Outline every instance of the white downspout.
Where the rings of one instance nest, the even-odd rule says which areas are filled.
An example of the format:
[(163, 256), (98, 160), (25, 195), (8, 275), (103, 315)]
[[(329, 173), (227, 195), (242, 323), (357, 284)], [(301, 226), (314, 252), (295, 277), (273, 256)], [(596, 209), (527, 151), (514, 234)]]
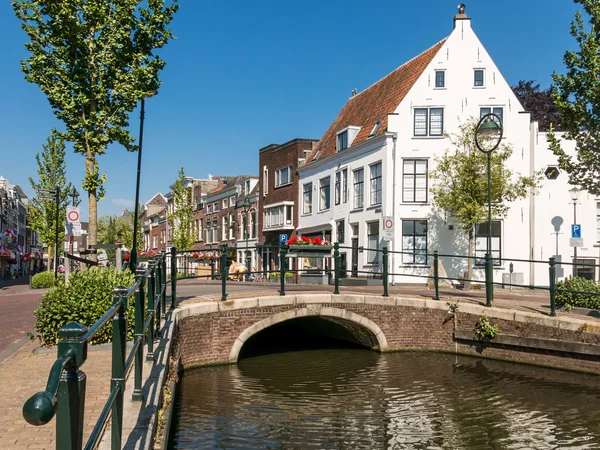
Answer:
[[(534, 189), (530, 189), (529, 216), (529, 239), (530, 245), (529, 260), (535, 260), (535, 220), (536, 216), (535, 209), (535, 194)], [(535, 155), (537, 143), (538, 127), (538, 122), (530, 122), (530, 170), (529, 176), (533, 177), (535, 173)], [(529, 281), (530, 286), (535, 286), (535, 263), (531, 262), (529, 264), (529, 270), (530, 274)]]
[[(396, 200), (395, 201), (396, 195), (396, 144), (398, 133), (394, 132), (392, 137), (393, 141), (392, 153), (393, 175), (392, 203), (392, 220), (396, 223), (396, 216), (395, 212)], [(395, 224), (394, 229), (394, 238), (391, 242), (391, 250), (395, 252), (395, 242), (397, 226)], [(392, 269), (392, 273), (395, 273), (395, 253), (392, 253), (391, 264)], [(395, 281), (396, 275), (392, 275), (392, 280), (391, 282), (392, 286), (395, 286)]]

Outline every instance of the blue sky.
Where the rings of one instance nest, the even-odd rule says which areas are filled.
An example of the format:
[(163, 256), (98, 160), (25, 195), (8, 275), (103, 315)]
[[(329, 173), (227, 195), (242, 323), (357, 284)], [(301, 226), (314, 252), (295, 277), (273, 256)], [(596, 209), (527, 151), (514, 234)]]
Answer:
[[(182, 165), (187, 175), (202, 178), (208, 175), (258, 174), (258, 149), (272, 143), (282, 143), (295, 138), (320, 138), (355, 88), (360, 91), (451, 33), (457, 1), (431, 0), (426, 2), (335, 0), (307, 0), (295, 3), (267, 0), (221, 2), (200, 0), (180, 0), (181, 7), (172, 24), (176, 38), (160, 52), (168, 64), (162, 74), (163, 84), (157, 96), (147, 100), (140, 201), (146, 201), (159, 191), (165, 193)], [(568, 0), (528, 0), (513, 8), (511, 2), (467, 2), (466, 12), (472, 19), (473, 28), (511, 86), (521, 79), (534, 79), (544, 87), (550, 86), (552, 71), (564, 72), (562, 61), (565, 50), (577, 48), (568, 31), (578, 5)], [(7, 0), (0, 4), (0, 83), (2, 94), (0, 110), (0, 174), (23, 187), (28, 195), (33, 195), (27, 177), (36, 175), (35, 153), (40, 151), (52, 127), (61, 129), (62, 125), (54, 116), (46, 99), (37, 86), (24, 81), (18, 62), (28, 56), (23, 46), (26, 38)], [(136, 154), (126, 152), (121, 146), (111, 146), (99, 160), (100, 170), (107, 172), (106, 197), (99, 205), (99, 214), (117, 214), (134, 203)], [(84, 174), (84, 159), (69, 147), (67, 151), (68, 178), (80, 189)], [(132, 134), (138, 136), (139, 113), (136, 109), (131, 118)], [(86, 200), (81, 204), (83, 218), (88, 217)]]

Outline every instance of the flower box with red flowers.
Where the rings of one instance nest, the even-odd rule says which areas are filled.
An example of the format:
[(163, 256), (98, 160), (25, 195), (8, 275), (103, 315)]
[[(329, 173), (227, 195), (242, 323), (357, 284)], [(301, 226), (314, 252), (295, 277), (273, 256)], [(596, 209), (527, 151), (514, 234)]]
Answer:
[(193, 259), (201, 262), (205, 262), (209, 263), (215, 260), (216, 258), (214, 254), (213, 253), (203, 252), (196, 252), (191, 255)]
[(289, 252), (300, 257), (323, 257), (330, 256), (333, 248), (328, 241), (324, 240), (319, 237), (311, 238), (304, 236), (300, 238), (294, 237), (286, 241), (289, 247)]

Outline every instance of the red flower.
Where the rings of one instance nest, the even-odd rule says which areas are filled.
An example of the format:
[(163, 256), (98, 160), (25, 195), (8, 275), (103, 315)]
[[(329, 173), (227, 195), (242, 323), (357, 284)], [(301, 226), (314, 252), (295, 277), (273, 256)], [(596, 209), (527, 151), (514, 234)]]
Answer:
[(312, 240), (312, 244), (317, 245), (322, 245), (322, 243), (321, 238), (317, 237), (316, 237)]
[(303, 237), (301, 238), (304, 243), (309, 243), (309, 245), (311, 241), (309, 240), (311, 239), (305, 236), (301, 236)]
[(298, 242), (298, 238), (296, 237), (294, 237), (290, 239), (285, 243), (293, 245), (297, 243)]

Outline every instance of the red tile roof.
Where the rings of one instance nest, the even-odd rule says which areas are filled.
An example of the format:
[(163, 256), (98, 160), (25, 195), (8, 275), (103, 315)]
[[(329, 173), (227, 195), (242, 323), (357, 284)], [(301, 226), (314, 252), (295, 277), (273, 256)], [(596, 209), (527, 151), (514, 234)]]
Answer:
[(393, 113), (447, 39), (444, 39), (419, 55), (401, 66), (359, 94), (349, 99), (335, 120), (325, 133), (307, 160), (307, 164), (316, 160), (336, 153), (337, 139), (337, 133), (348, 126), (362, 127), (352, 143), (353, 146), (366, 141), (376, 123), (381, 121), (375, 136), (383, 134), (387, 131), (388, 123), (388, 114)]

